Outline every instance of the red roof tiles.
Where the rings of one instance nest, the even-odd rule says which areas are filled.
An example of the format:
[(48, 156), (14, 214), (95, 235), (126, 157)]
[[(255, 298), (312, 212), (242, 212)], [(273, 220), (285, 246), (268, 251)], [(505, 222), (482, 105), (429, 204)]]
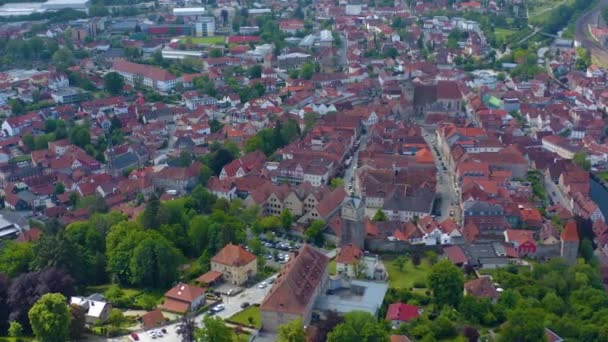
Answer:
[(241, 246), (230, 243), (220, 250), (210, 261), (225, 265), (235, 267), (239, 267), (247, 265), (251, 262), (256, 260), (256, 256), (251, 253), (247, 251)]

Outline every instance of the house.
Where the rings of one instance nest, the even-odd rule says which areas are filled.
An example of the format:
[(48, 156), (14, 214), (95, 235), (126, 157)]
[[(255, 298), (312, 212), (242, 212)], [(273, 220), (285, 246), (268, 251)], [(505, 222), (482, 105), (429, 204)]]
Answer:
[(505, 241), (513, 244), (517, 251), (520, 256), (536, 253), (537, 247), (534, 237), (534, 232), (530, 230), (507, 229), (504, 233), (505, 237)]
[(281, 271), (276, 281), (264, 299), (260, 307), (262, 322), (262, 329), (277, 333), (279, 326), (300, 318), (305, 326), (311, 322), (313, 305), (320, 294), (324, 292), (328, 281), (328, 270), (329, 258), (306, 243), (298, 252), (296, 256), (289, 261)]
[(181, 282), (165, 293), (165, 300), (161, 308), (167, 311), (182, 314), (184, 314), (190, 310), (194, 310), (204, 304), (205, 300), (205, 289), (193, 285), (185, 284)]
[(134, 85), (141, 84), (141, 85), (153, 88), (163, 92), (167, 92), (175, 88), (178, 84), (182, 82), (182, 78), (178, 77), (163, 69), (156, 67), (129, 62), (125, 60), (118, 60), (113, 63), (112, 69), (120, 74), (124, 77), (127, 84)]
[(485, 276), (466, 282), (464, 285), (464, 294), (472, 296), (482, 298), (487, 298), (495, 302), (498, 298), (500, 294), (492, 282), (490, 277)]
[(211, 271), (220, 272), (222, 273), (223, 280), (230, 284), (241, 285), (254, 277), (257, 273), (257, 257), (253, 254), (247, 251), (241, 246), (230, 243), (220, 250), (211, 260)]
[(221, 171), (219, 177), (220, 180), (223, 180), (227, 178), (238, 178), (243, 177), (248, 174), (252, 172), (260, 172), (267, 157), (260, 151), (255, 151), (244, 156), (240, 158), (234, 160), (224, 166)]
[[(364, 252), (358, 247), (352, 244), (348, 244), (341, 247), (336, 259), (336, 272), (351, 278), (358, 278), (365, 277), (369, 279), (383, 279), (384, 274), (379, 266), (379, 260), (377, 255)], [(382, 273), (377, 276), (376, 278), (376, 273)]]
[(140, 319), (145, 330), (153, 329), (158, 327), (164, 324), (167, 320), (160, 309), (156, 309), (154, 310), (149, 312), (143, 315)]
[(167, 190), (175, 190), (182, 193), (193, 188), (197, 184), (199, 172), (202, 165), (198, 162), (196, 162), (187, 167), (164, 167), (161, 171), (151, 174), (152, 182), (156, 188), (159, 188)]
[(403, 303), (393, 303), (388, 306), (387, 313), (385, 319), (391, 323), (392, 327), (396, 329), (402, 324), (413, 320), (419, 317), (423, 310), (415, 306)]
[(87, 325), (92, 325), (99, 321), (105, 322), (109, 315), (112, 305), (106, 301), (106, 299), (100, 294), (95, 293), (87, 297), (78, 297), (74, 296), (70, 298), (70, 304), (79, 306), (83, 309), (85, 316), (85, 321)]
[(561, 247), (560, 253), (561, 257), (571, 264), (575, 264), (578, 253), (579, 241), (578, 229), (576, 221), (572, 220), (566, 223), (565, 227), (560, 237)]

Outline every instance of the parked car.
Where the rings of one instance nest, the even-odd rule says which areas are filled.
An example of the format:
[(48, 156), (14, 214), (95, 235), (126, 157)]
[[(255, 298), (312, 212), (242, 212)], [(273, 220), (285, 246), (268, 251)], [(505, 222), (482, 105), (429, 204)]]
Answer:
[(250, 305), (249, 302), (244, 302), (242, 303), (241, 303), (240, 307), (242, 308), (246, 308)]
[(259, 284), (258, 287), (258, 288), (263, 289), (267, 287), (267, 283), (265, 282), (263, 282)]
[(139, 337), (137, 333), (131, 333), (130, 335), (130, 339), (133, 341), (139, 341)]
[(226, 307), (222, 304), (218, 304), (212, 308), (211, 309), (210, 311), (213, 313), (217, 313), (223, 311), (225, 308)]

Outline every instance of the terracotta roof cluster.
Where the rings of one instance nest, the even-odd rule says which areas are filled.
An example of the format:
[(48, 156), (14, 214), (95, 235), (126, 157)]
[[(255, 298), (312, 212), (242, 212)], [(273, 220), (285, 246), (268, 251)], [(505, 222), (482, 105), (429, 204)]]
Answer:
[(315, 300), (314, 295), (317, 288), (321, 285), (326, 274), (329, 258), (309, 245), (305, 244), (299, 251), (297, 255), (284, 267), (272, 288), (265, 298), (260, 307), (261, 311), (269, 311), (296, 314), (303, 314), (310, 302)]
[(239, 245), (235, 245), (230, 243), (220, 250), (211, 260), (213, 262), (228, 266), (235, 267), (240, 267), (244, 266), (257, 259), (255, 255), (247, 251)]

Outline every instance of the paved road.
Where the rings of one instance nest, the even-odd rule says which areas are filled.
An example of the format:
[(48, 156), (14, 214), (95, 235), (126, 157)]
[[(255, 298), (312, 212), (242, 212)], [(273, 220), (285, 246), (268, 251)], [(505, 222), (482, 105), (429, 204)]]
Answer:
[(360, 190), (356, 188), (355, 184), (355, 179), (354, 179), (357, 167), (359, 151), (365, 148), (370, 134), (366, 132), (360, 136), (360, 146), (353, 154), (350, 166), (345, 170), (343, 180), (344, 178), (344, 182), (345, 190), (350, 194), (351, 190), (349, 186), (352, 180), (353, 186), (353, 192), (358, 195)]
[(430, 147), (433, 154), (437, 170), (437, 177), (436, 194), (441, 197), (440, 206), (440, 214), (437, 220), (442, 221), (450, 217), (450, 211), (454, 210), (457, 218), (458, 215), (457, 206), (452, 206), (452, 203), (458, 203), (458, 198), (451, 181), (450, 176), (450, 171), (444, 171), (442, 164), (442, 157), (435, 151), (434, 147), (436, 147), (436, 138), (433, 130), (427, 129), (425, 128), (423, 132), (423, 136), (425, 140)]
[(595, 25), (597, 22), (602, 9), (608, 5), (608, 0), (600, 0), (594, 7), (584, 14), (580, 16), (576, 23), (576, 27), (575, 36), (576, 40), (580, 42), (582, 47), (589, 49), (593, 57), (597, 58), (601, 64), (608, 64), (608, 50), (604, 48), (596, 41), (591, 37), (588, 31), (588, 25)]

